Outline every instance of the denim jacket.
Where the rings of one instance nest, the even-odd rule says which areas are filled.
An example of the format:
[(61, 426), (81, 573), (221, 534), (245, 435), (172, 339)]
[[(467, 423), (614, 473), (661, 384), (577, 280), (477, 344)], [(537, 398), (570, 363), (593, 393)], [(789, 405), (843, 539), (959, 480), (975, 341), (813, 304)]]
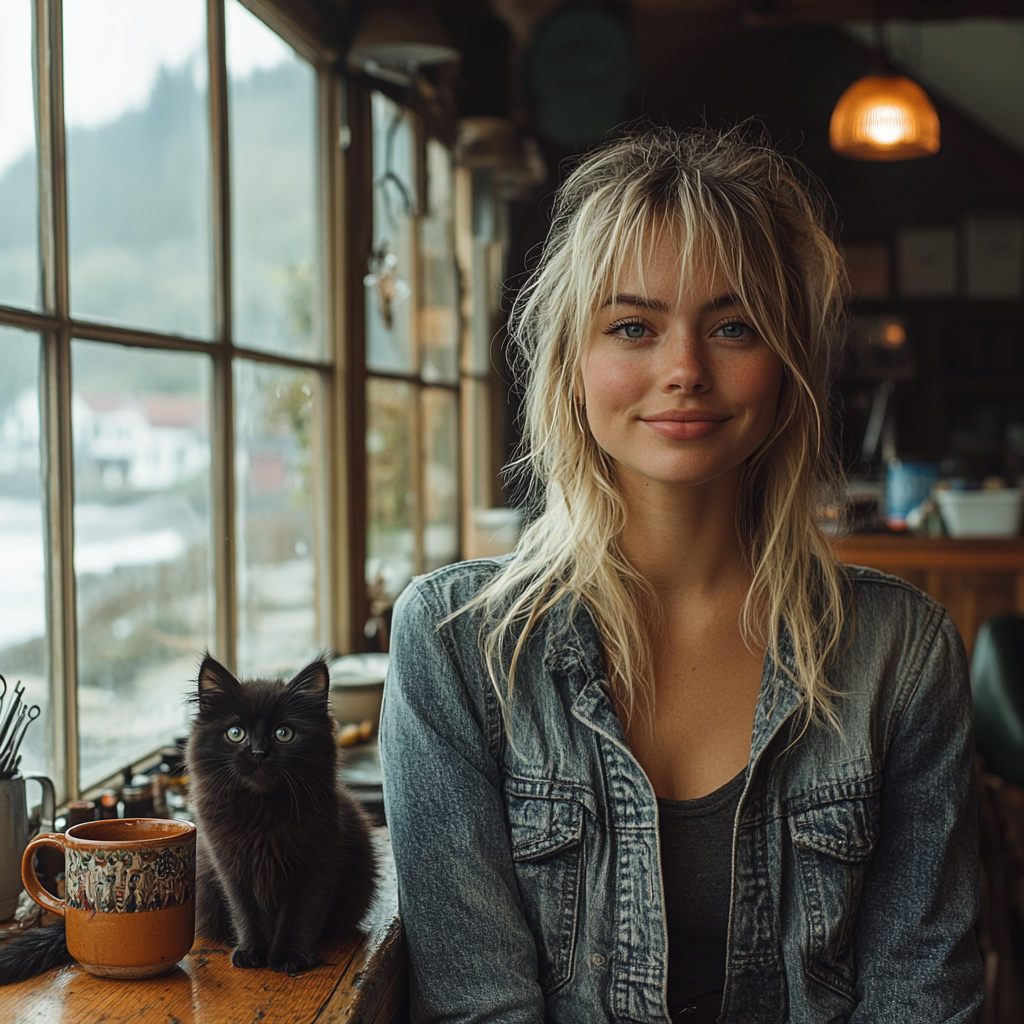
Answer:
[[(667, 946), (655, 791), (629, 748), (609, 695), (599, 641), (590, 614), (581, 608), (569, 622), (566, 600), (547, 613), (526, 641), (510, 706), (511, 743), (478, 645), (479, 616), (469, 612), (446, 622), (501, 566), (482, 559), (450, 566), (414, 581), (396, 604), (380, 737), (387, 814), (398, 872), (400, 909), (406, 935), (413, 1021), (587, 1024), (666, 1021)], [(750, 759), (734, 829), (731, 906), (722, 1022), (729, 1024), (933, 1024), (970, 1021), (983, 996), (982, 970), (973, 927), (980, 900), (970, 695), (962, 642), (945, 611), (909, 585), (870, 570), (852, 569), (853, 634), (831, 676), (840, 728), (812, 725), (801, 736), (800, 691), (768, 656), (756, 709)], [(783, 660), (792, 668), (791, 646), (783, 635)]]

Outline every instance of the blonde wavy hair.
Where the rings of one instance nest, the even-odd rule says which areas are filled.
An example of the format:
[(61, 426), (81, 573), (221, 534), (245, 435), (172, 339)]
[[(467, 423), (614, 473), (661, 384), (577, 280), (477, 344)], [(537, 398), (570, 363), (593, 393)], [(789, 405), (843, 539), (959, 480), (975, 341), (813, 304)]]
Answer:
[[(744, 466), (736, 522), (753, 577), (739, 623), (748, 646), (766, 645), (802, 691), (806, 723), (822, 717), (834, 721), (827, 667), (841, 642), (846, 604), (844, 578), (815, 514), (839, 478), (828, 426), (828, 393), (841, 332), (846, 287), (843, 265), (828, 229), (827, 205), (806, 172), (742, 130), (680, 132), (655, 128), (609, 143), (586, 157), (557, 191), (552, 224), (539, 262), (514, 304), (509, 328), (518, 379), (525, 382), (523, 450), (517, 466), (532, 480), (535, 513), (510, 560), (471, 604), (484, 609), (481, 643), (492, 680), (503, 707), (513, 688), (518, 660), (528, 635), (544, 614), (563, 598), (589, 609), (601, 639), (614, 698), (628, 721), (640, 699), (650, 708), (652, 658), (644, 621), (650, 621), (654, 594), (618, 547), (626, 512), (616, 486), (614, 464), (594, 441), (577, 402), (581, 363), (597, 309), (615, 291), (618, 276), (632, 266), (639, 274), (665, 231), (680, 247), (682, 278), (696, 261), (722, 272), (758, 332), (783, 361), (783, 380), (773, 430)], [(795, 671), (786, 668), (779, 656), (783, 623), (791, 636)]]

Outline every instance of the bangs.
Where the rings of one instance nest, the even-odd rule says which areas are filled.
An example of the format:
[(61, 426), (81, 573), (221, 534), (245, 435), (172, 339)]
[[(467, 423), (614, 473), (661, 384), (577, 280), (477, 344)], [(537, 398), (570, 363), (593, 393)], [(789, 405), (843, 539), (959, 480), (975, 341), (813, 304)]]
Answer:
[(623, 290), (622, 283), (628, 278), (640, 294), (646, 294), (652, 263), (666, 250), (676, 252), (677, 302), (685, 296), (696, 277), (707, 278), (721, 275), (729, 291), (736, 295), (756, 330), (788, 365), (791, 361), (785, 339), (786, 303), (786, 293), (772, 260), (765, 260), (759, 252), (765, 247), (752, 238), (744, 217), (722, 197), (681, 187), (672, 195), (633, 197), (634, 202), (610, 203), (606, 197), (600, 205), (617, 212), (600, 224), (600, 217), (581, 210), (577, 231), (571, 245), (572, 264), (587, 268), (578, 283), (573, 332), (583, 345), (597, 312)]

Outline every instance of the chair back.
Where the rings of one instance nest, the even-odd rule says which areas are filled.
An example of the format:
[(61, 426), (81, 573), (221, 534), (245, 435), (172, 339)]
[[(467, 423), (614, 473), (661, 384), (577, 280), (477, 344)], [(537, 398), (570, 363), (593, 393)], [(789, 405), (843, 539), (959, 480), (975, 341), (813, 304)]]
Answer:
[(1009, 782), (1024, 786), (1024, 616), (1001, 616), (986, 621), (979, 629), (971, 663), (971, 679), (974, 704), (976, 746), (989, 770)]

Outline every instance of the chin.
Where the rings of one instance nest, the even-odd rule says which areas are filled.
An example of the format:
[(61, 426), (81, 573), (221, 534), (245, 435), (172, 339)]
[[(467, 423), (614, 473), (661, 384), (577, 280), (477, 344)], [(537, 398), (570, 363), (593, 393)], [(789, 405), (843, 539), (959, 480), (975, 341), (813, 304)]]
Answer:
[(638, 478), (665, 486), (693, 487), (708, 485), (729, 477), (741, 470), (741, 466), (730, 463), (724, 465), (711, 463), (682, 465), (674, 464), (635, 465), (630, 468)]
[(277, 788), (277, 780), (275, 776), (263, 770), (257, 770), (245, 776), (244, 783), (247, 788), (254, 792), (263, 794), (271, 791)]

